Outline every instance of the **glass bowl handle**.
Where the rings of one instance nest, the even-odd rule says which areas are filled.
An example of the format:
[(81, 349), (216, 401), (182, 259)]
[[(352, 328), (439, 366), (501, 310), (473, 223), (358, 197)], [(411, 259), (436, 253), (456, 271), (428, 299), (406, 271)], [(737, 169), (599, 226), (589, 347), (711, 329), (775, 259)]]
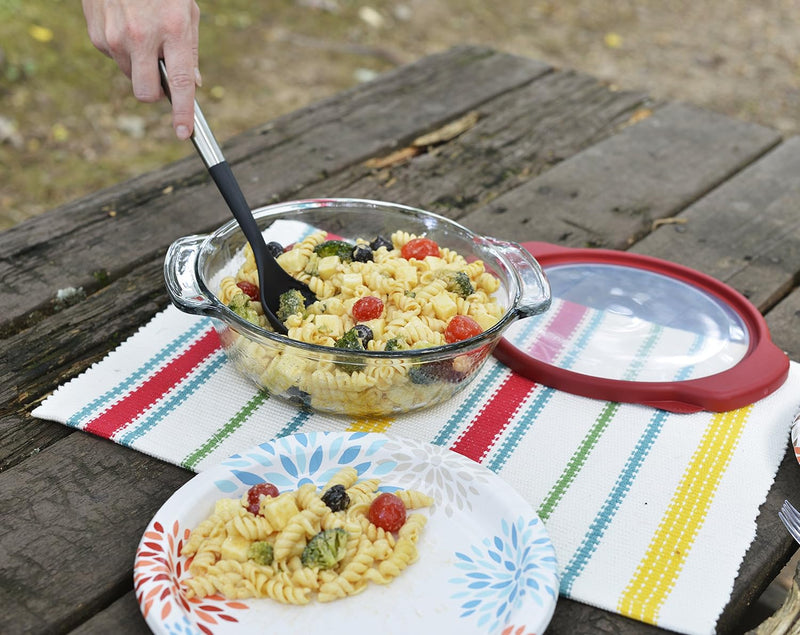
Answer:
[(485, 243), (490, 248), (500, 253), (510, 265), (513, 273), (516, 277), (520, 288), (520, 296), (516, 309), (517, 316), (523, 318), (543, 313), (551, 306), (551, 291), (550, 286), (541, 266), (531, 253), (516, 242), (504, 241), (489, 237), (481, 237), (480, 241)]
[(167, 290), (173, 303), (181, 310), (187, 313), (216, 317), (219, 312), (215, 304), (199, 287), (196, 271), (196, 265), (200, 246), (208, 236), (202, 235), (190, 235), (176, 240), (170, 246), (165, 257), (164, 268), (164, 274)]

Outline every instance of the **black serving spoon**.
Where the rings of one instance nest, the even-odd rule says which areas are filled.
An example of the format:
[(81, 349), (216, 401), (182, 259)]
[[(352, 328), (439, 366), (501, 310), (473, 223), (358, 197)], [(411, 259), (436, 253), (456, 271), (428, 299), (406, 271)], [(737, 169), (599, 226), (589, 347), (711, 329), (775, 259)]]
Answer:
[[(268, 249), (266, 243), (240, 187), (215, 138), (196, 100), (194, 104), (194, 128), (191, 139), (211, 176), (252, 248), (259, 278), (259, 295), (266, 317), (277, 333), (286, 334), (287, 330), (284, 324), (277, 316), (280, 295), (294, 288), (303, 294), (306, 306), (317, 299), (307, 285), (293, 277), (280, 266)], [(163, 60), (158, 60), (163, 90), (169, 100), (170, 94), (165, 64)]]

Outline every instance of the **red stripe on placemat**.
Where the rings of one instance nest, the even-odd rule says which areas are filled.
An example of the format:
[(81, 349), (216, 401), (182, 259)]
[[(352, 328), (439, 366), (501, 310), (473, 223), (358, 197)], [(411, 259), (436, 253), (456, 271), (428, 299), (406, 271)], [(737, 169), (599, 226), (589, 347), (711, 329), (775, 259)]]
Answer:
[(496, 439), (506, 427), (521, 403), (536, 384), (520, 375), (512, 372), (504, 383), (479, 413), (470, 426), (451, 447), (452, 450), (478, 462), (480, 462)]
[[(455, 442), (450, 449), (480, 463), (509, 424), (522, 403), (537, 384), (512, 371), (505, 381), (479, 412), (465, 431)], [(587, 311), (586, 307), (569, 302), (563, 302), (557, 314), (552, 320), (549, 332), (557, 336), (556, 343), (550, 341), (548, 345), (538, 339), (533, 348), (537, 351), (539, 359), (550, 362), (562, 351), (574, 331)]]
[(220, 343), (216, 333), (213, 329), (208, 331), (181, 354), (159, 370), (134, 391), (89, 422), (84, 430), (102, 437), (109, 438), (160, 399), (210, 355), (219, 349)]

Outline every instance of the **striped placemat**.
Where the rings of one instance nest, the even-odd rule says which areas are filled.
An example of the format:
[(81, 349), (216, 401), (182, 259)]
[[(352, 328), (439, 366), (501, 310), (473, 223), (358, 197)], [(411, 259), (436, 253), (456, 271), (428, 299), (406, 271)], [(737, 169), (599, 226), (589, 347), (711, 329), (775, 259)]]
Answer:
[[(491, 358), (467, 390), (440, 406), (390, 419), (355, 419), (308, 413), (259, 392), (228, 364), (210, 319), (188, 316), (170, 306), (102, 361), (57, 390), (32, 413), (100, 436), (198, 472), (237, 452), (274, 437), (310, 430), (381, 431), (445, 446), (489, 467), (515, 486), (536, 509), (554, 542), (560, 565), (562, 595), (684, 633), (710, 633), (729, 596), (740, 562), (755, 534), (755, 520), (785, 450), (792, 419), (800, 401), (800, 373), (793, 363), (785, 386), (756, 404), (728, 413), (675, 414), (638, 405), (604, 402), (575, 396), (530, 382)], [(556, 302), (552, 311), (537, 320), (542, 325), (557, 320), (567, 337), (561, 351), (548, 347), (551, 356), (574, 356), (600, 318), (591, 311)], [(529, 349), (540, 345), (536, 318), (513, 332), (516, 344)]]
[[(198, 472), (268, 439), (304, 431), (356, 431), (381, 432), (445, 446), (480, 463), (502, 476), (532, 504), (549, 531), (559, 559), (562, 595), (680, 632), (710, 633), (727, 602), (741, 562), (755, 534), (755, 521), (786, 449), (793, 417), (800, 405), (800, 372), (793, 362), (785, 384), (766, 399), (732, 412), (676, 414), (643, 406), (588, 399), (535, 384), (491, 358), (467, 389), (442, 405), (388, 419), (347, 418), (306, 412), (258, 391), (228, 363), (211, 320), (187, 315), (170, 306), (86, 373), (57, 389), (32, 414), (37, 417), (60, 422)], [(579, 370), (584, 356), (614, 315), (555, 298), (546, 314), (521, 321), (507, 333), (512, 342), (542, 361), (557, 361), (561, 367)], [(649, 360), (665, 351), (691, 353), (704, 344), (692, 333), (654, 324), (625, 341), (630, 348), (616, 376), (625, 379), (641, 379)], [(689, 378), (697, 369), (675, 369), (675, 380)], [(288, 227), (295, 239), (309, 228)]]

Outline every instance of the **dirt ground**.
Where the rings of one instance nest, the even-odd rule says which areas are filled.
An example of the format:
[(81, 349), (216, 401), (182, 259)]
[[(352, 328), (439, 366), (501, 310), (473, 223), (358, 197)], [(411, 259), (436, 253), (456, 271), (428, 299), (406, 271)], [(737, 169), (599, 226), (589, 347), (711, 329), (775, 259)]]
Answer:
[[(460, 43), (476, 43), (589, 73), (621, 88), (643, 90), (655, 97), (689, 102), (729, 115), (776, 128), (788, 136), (800, 132), (799, 110), (800, 40), (797, 25), (800, 0), (662, 0), (620, 0), (610, 4), (589, 0), (369, 0), (274, 0), (257, 3), (241, 0), (201, 1), (201, 69), (204, 81), (197, 98), (220, 140), (400, 65)], [(0, 0), (0, 230), (92, 191), (158, 167), (193, 152), (191, 146), (172, 137), (167, 104), (139, 104), (133, 99), (128, 80), (89, 44), (78, 2), (74, 0)]]

